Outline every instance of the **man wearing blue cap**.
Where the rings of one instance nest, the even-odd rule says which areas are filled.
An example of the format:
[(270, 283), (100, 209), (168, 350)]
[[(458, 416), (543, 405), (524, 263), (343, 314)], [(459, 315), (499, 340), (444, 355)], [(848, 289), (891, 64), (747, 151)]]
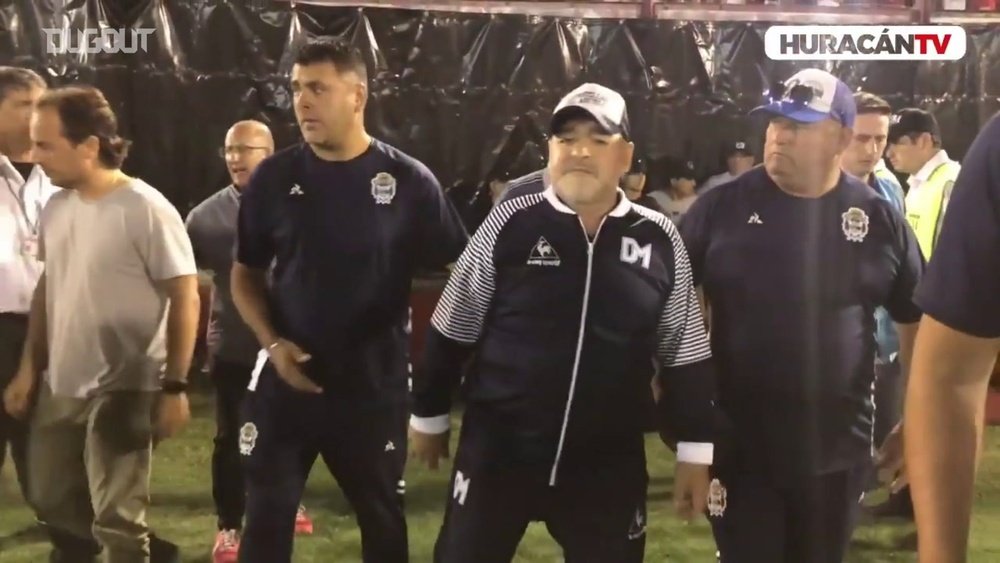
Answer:
[(799, 72), (753, 114), (769, 117), (763, 165), (699, 197), (680, 226), (690, 254), (695, 281), (709, 305), (713, 354), (719, 363), (719, 404), (732, 422), (731, 448), (717, 448), (707, 508), (723, 563), (826, 563), (843, 561), (859, 509), (873, 450), (872, 436), (873, 410), (872, 390), (876, 352), (874, 310), (884, 306), (898, 326), (902, 366), (907, 367), (920, 311), (911, 299), (924, 267), (918, 244), (901, 213), (857, 178), (841, 171), (840, 159), (852, 139), (856, 107), (849, 87), (828, 73), (813, 68)]

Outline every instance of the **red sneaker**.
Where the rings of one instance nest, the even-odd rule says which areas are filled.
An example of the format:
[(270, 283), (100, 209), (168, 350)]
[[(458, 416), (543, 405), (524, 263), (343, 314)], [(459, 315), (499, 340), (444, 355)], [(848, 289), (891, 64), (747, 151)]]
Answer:
[(307, 514), (304, 506), (300, 505), (300, 506), (296, 515), (295, 524), (295, 533), (301, 535), (309, 535), (313, 534), (314, 528), (313, 522)]
[(214, 547), (212, 553), (212, 563), (237, 563), (238, 559), (239, 546), (240, 540), (238, 531), (234, 530), (222, 530), (217, 533)]

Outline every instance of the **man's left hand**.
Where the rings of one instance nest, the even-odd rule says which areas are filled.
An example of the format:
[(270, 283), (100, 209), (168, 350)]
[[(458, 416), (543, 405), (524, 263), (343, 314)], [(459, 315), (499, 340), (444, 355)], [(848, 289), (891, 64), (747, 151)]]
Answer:
[(677, 514), (685, 520), (690, 521), (698, 515), (703, 514), (706, 509), (710, 483), (709, 465), (678, 462), (675, 469), (674, 501)]
[(173, 394), (161, 393), (157, 413), (156, 435), (158, 440), (170, 438), (179, 433), (190, 420), (189, 402), (186, 393), (179, 393)]
[(888, 484), (893, 493), (898, 492), (907, 486), (908, 480), (906, 474), (903, 441), (903, 426), (901, 421), (888, 435), (877, 453), (876, 458), (879, 480), (883, 483)]

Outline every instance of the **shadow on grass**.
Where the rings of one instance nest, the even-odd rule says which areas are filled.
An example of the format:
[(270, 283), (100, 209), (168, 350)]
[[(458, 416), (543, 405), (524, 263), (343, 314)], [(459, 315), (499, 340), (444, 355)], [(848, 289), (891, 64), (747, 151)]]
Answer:
[[(408, 479), (404, 502), (405, 506), (405, 511), (408, 517), (426, 514), (443, 515), (448, 499), (447, 484), (432, 482), (419, 479), (412, 483)], [(323, 509), (337, 516), (353, 516), (354, 512), (340, 488), (336, 484), (324, 483), (317, 486), (309, 482), (303, 496), (303, 504), (309, 509), (313, 507)], [(318, 468), (313, 471), (325, 471), (325, 468)]]
[(160, 492), (154, 492), (151, 496), (151, 506), (154, 511), (159, 512), (165, 509), (178, 509), (191, 512), (196, 512), (200, 515), (205, 513), (206, 509), (213, 510), (211, 496), (207, 497), (204, 491), (197, 490), (185, 491), (181, 492), (165, 490)]
[(5, 536), (0, 536), (0, 552), (22, 546), (48, 542), (48, 537), (43, 528), (35, 523)]

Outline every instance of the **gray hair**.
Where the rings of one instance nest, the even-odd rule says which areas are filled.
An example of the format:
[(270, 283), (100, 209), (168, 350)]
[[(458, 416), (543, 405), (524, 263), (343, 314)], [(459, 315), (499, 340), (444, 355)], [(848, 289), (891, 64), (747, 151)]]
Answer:
[(26, 90), (37, 87), (43, 89), (47, 87), (46, 83), (42, 77), (34, 71), (26, 68), (7, 66), (0, 66), (0, 104), (4, 101), (10, 92), (16, 90)]

